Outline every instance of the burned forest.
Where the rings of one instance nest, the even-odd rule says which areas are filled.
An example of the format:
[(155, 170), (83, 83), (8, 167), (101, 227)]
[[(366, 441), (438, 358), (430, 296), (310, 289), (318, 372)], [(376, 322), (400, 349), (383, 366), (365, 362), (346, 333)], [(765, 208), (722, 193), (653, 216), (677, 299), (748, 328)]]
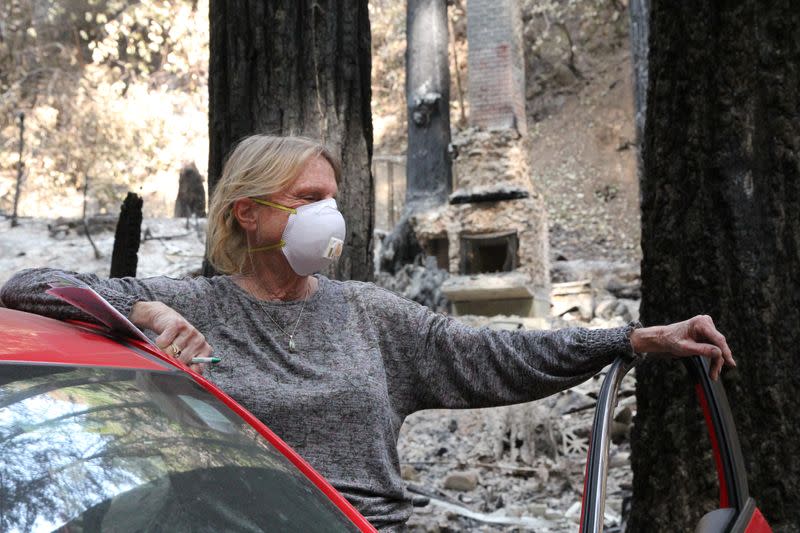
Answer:
[[(258, 344), (251, 372), (276, 371), (278, 388), (309, 380), (296, 397), (274, 407), (277, 416), (338, 404), (327, 441), (355, 450), (379, 433), (392, 444), (372, 457), (346, 457), (345, 464), (387, 464), (394, 509), (374, 481), (333, 475), (311, 450), (313, 437), (288, 440), (290, 463), (361, 531), (392, 530), (396, 519), (411, 531), (800, 532), (800, 481), (797, 349), (800, 331), (800, 10), (791, 0), (681, 3), (662, 0), (134, 0), (7, 0), (0, 7), (0, 286), (41, 269), (67, 273), (34, 298), (38, 315), (50, 312), (44, 291), (65, 288), (78, 272), (115, 313), (113, 321), (96, 320), (109, 344), (161, 351), (200, 385), (233, 375), (213, 346), (182, 361), (181, 354), (219, 337), (246, 351), (243, 317), (276, 328)], [(353, 330), (380, 371), (347, 365), (345, 383), (369, 388), (370, 395), (316, 386), (325, 380), (315, 357), (294, 349), (309, 338), (332, 353), (351, 347), (349, 339), (333, 346), (355, 315), (368, 317)], [(423, 383), (438, 356), (460, 345), (437, 337), (445, 330), (476, 336), (472, 360), (453, 359), (434, 380), (465, 387), (493, 380), (514, 392), (470, 403), (466, 393), (438, 409), (439, 390)], [(168, 400), (140, 376), (133, 380), (143, 396), (154, 395), (167, 421), (226, 433), (230, 416), (213, 413), (184, 394)], [(166, 329), (134, 321), (139, 302), (203, 309), (238, 296), (245, 313), (226, 306), (224, 319), (182, 319)], [(633, 350), (635, 333), (683, 323), (689, 330), (665, 353)], [(5, 398), (17, 398), (17, 381), (2, 374), (21, 341), (9, 326), (0, 355), (0, 447), (4, 436)], [(403, 338), (371, 332), (372, 322), (395, 320), (391, 306), (373, 308), (365, 294), (384, 295), (413, 316)], [(0, 466), (0, 529), (12, 526), (25, 492), (8, 486), (3, 475), (28, 467)], [(601, 331), (613, 331), (627, 353), (565, 371), (564, 367), (599, 346)], [(254, 138), (299, 140), (298, 148), (270, 161), (242, 147)], [(231, 285), (206, 297), (149, 289), (150, 278), (214, 288), (224, 276)], [(117, 496), (93, 507), (86, 524), (103, 514), (124, 529), (140, 522), (119, 519), (130, 500)], [(363, 435), (344, 429), (369, 402), (390, 412)], [(542, 350), (508, 370), (491, 356), (530, 347)], [(226, 271), (212, 234), (243, 245)], [(331, 295), (343, 298), (323, 325), (309, 321)], [(273, 262), (287, 268), (264, 274), (262, 281), (290, 281), (274, 294), (256, 275)], [(89, 413), (114, 399), (73, 394)], [(280, 187), (257, 189), (255, 175), (282, 174)], [(387, 356), (405, 346), (409, 379)], [(149, 473), (137, 466), (120, 492), (125, 494)], [(273, 423), (248, 414), (254, 438)], [(123, 291), (144, 282), (137, 296), (103, 292), (104, 282)], [(56, 498), (56, 491), (27, 482), (35, 498)], [(37, 425), (13, 422), (8, 442)], [(14, 295), (0, 305), (0, 323), (17, 306)], [(526, 375), (546, 376), (548, 386), (518, 382)], [(311, 504), (295, 514), (309, 520), (319, 510)], [(410, 401), (395, 380), (413, 381)], [(293, 419), (279, 428), (302, 429), (305, 419)], [(239, 380), (256, 397), (262, 383)], [(54, 406), (68, 397), (44, 391)], [(295, 277), (310, 284), (295, 295)], [(228, 184), (238, 163), (241, 182)], [(554, 339), (568, 338), (566, 356)], [(718, 381), (713, 366), (726, 360)]]

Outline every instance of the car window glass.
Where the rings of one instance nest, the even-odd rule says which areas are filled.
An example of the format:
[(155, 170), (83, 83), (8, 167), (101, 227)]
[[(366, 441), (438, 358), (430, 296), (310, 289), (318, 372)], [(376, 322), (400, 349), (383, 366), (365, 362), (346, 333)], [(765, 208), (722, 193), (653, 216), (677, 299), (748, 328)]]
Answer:
[(1, 365), (0, 374), (0, 531), (62, 530), (71, 532), (106, 531), (350, 531), (357, 530), (328, 498), (248, 424), (187, 376), (178, 373), (99, 368), (46, 367), (33, 365)]

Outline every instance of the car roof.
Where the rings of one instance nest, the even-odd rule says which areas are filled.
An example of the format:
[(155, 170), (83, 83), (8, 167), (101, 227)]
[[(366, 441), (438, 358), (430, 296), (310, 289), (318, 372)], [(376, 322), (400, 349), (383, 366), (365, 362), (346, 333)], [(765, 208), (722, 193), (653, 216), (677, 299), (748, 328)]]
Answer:
[(132, 340), (128, 341), (116, 339), (106, 336), (100, 328), (87, 324), (63, 322), (42, 316), (10, 309), (0, 308), (0, 363), (32, 363), (36, 364), (92, 366), (168, 371), (179, 371), (178, 368), (167, 362), (154, 353), (149, 353), (145, 344)]

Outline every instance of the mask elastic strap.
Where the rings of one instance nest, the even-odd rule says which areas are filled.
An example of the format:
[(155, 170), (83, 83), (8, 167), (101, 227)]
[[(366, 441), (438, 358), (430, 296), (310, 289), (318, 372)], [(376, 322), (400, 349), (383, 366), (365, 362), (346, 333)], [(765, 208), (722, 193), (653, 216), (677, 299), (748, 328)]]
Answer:
[(255, 252), (268, 251), (284, 247), (286, 243), (283, 239), (277, 243), (271, 245), (267, 245), (259, 247), (252, 248), (248, 248), (248, 252)]
[(251, 198), (250, 199), (259, 204), (271, 207), (288, 212), (292, 214), (297, 214), (297, 209), (288, 207), (282, 205), (265, 200), (257, 198)]

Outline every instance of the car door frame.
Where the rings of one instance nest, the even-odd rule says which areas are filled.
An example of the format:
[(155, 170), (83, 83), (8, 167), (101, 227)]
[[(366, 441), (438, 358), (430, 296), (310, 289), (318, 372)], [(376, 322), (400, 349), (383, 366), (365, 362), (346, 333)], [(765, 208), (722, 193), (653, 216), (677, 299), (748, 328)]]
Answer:
[[(698, 402), (703, 412), (713, 451), (719, 485), (719, 509), (734, 509), (734, 519), (725, 519), (722, 531), (733, 533), (765, 533), (771, 530), (749, 493), (746, 470), (735, 425), (721, 380), (712, 381), (709, 376), (709, 364), (706, 359), (696, 356), (682, 360), (693, 383)], [(611, 366), (602, 385), (598, 398), (590, 440), (585, 474), (580, 529), (581, 533), (597, 533), (603, 531), (606, 491), (610, 445), (610, 430), (621, 382), (637, 362), (618, 357)]]

